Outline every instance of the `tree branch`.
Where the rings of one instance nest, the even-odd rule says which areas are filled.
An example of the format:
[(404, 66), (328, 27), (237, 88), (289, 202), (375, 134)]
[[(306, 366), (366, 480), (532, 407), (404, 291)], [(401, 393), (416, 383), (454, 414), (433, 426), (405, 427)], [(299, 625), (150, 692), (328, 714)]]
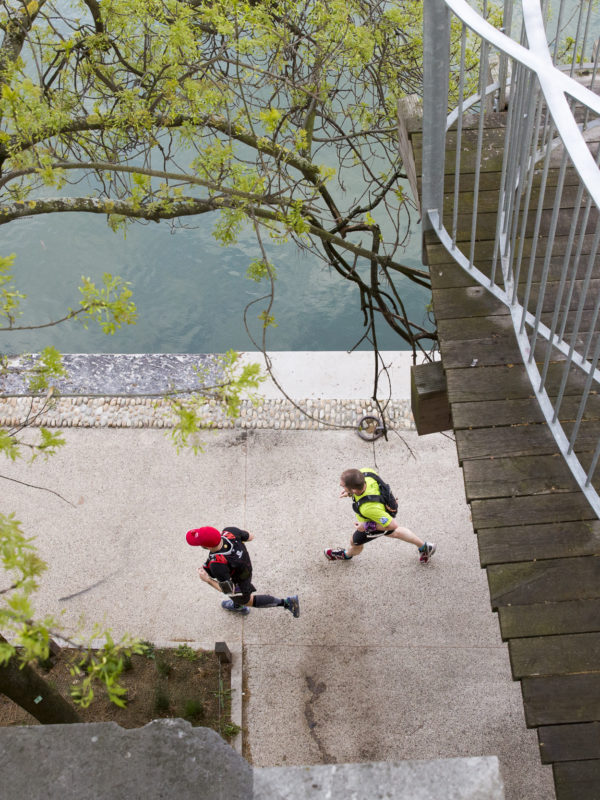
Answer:
[(4, 475), (0, 475), (0, 479), (10, 481), (27, 487), (36, 489), (48, 492), (58, 497), (66, 503), (70, 505), (75, 508), (75, 504), (70, 501), (57, 492), (46, 487), (36, 485), (32, 484), (16, 479)]

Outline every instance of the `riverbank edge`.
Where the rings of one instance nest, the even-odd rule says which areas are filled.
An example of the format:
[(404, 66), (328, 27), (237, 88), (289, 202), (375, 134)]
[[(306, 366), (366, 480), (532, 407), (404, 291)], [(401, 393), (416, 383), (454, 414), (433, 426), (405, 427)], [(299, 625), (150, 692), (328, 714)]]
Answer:
[[(7, 370), (0, 374), (0, 426), (9, 427), (29, 426), (55, 428), (72, 427), (99, 428), (172, 428), (177, 420), (166, 394), (170, 391), (192, 393), (208, 378), (217, 379), (216, 355), (210, 354), (156, 354), (63, 354), (63, 362), (68, 376), (57, 381), (55, 396), (49, 399), (30, 395), (20, 372), (22, 367), (34, 364), (37, 356), (8, 356)], [(273, 429), (310, 430), (355, 428), (364, 415), (382, 416), (378, 406), (369, 396), (373, 390), (373, 352), (293, 351), (268, 353), (274, 375), (289, 397), (285, 398), (270, 376), (258, 389), (258, 400), (242, 399), (238, 418), (232, 419), (214, 399), (201, 407), (204, 427), (218, 429)], [(399, 430), (414, 430), (409, 394), (411, 353), (404, 351), (387, 351), (380, 354), (378, 394), (388, 427)], [(260, 353), (241, 353), (241, 364), (261, 363), (263, 359)]]

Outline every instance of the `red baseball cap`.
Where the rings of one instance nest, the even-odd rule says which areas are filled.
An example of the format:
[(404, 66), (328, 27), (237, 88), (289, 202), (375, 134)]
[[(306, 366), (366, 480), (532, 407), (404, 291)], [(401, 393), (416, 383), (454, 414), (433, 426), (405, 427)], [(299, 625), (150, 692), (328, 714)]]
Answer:
[(214, 547), (220, 543), (221, 539), (221, 534), (215, 527), (205, 526), (197, 529), (189, 530), (186, 534), (186, 539), (189, 545), (210, 548)]

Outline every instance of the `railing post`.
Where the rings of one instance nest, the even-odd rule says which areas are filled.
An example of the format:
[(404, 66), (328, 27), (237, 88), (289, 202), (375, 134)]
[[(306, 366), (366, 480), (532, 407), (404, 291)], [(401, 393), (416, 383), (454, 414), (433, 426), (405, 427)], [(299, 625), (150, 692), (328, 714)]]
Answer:
[(423, 12), (424, 20), (424, 91), (423, 114), (423, 155), (422, 178), (422, 223), (424, 232), (432, 228), (427, 212), (431, 209), (437, 209), (442, 220), (444, 188), (445, 138), (448, 101), (450, 40), (450, 12), (443, 0), (424, 0)]

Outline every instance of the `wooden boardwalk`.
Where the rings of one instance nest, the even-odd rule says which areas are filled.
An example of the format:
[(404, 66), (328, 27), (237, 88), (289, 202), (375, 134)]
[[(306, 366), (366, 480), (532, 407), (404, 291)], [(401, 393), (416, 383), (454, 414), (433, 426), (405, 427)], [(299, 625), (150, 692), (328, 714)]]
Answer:
[[(600, 523), (578, 489), (555, 444), (532, 393), (506, 308), (455, 264), (433, 234), (426, 235), (426, 249), (433, 289), (433, 302), (457, 446), (482, 565), (487, 571), (492, 608), (498, 612), (502, 637), (508, 644), (513, 678), (521, 682), (527, 727), (537, 728), (542, 763), (553, 764), (557, 800), (600, 800)], [(489, 275), (495, 230), (504, 115), (489, 115), (485, 133), (475, 264)], [(464, 130), (458, 241), (469, 239), (475, 164), (466, 149), (476, 139), (475, 128)], [(600, 398), (588, 404), (580, 448), (583, 465), (588, 464), (600, 430)], [(573, 421), (583, 376), (572, 370), (560, 416), (568, 430)], [(563, 196), (557, 243), (564, 248), (573, 217), (567, 207), (576, 193), (569, 187)], [(544, 320), (549, 323), (562, 259), (552, 259), (549, 302), (544, 308)], [(422, 135), (414, 121), (409, 128), (417, 175), (421, 175)], [(558, 360), (550, 366), (550, 396), (558, 386), (563, 367)], [(448, 173), (446, 209), (450, 207), (454, 176)], [(535, 264), (541, 266), (545, 250), (542, 236)], [(589, 327), (593, 309), (586, 303), (583, 317)], [(454, 160), (449, 156), (446, 171), (452, 172)], [(525, 253), (530, 253), (531, 241), (524, 241)], [(599, 264), (594, 283), (600, 280)]]

